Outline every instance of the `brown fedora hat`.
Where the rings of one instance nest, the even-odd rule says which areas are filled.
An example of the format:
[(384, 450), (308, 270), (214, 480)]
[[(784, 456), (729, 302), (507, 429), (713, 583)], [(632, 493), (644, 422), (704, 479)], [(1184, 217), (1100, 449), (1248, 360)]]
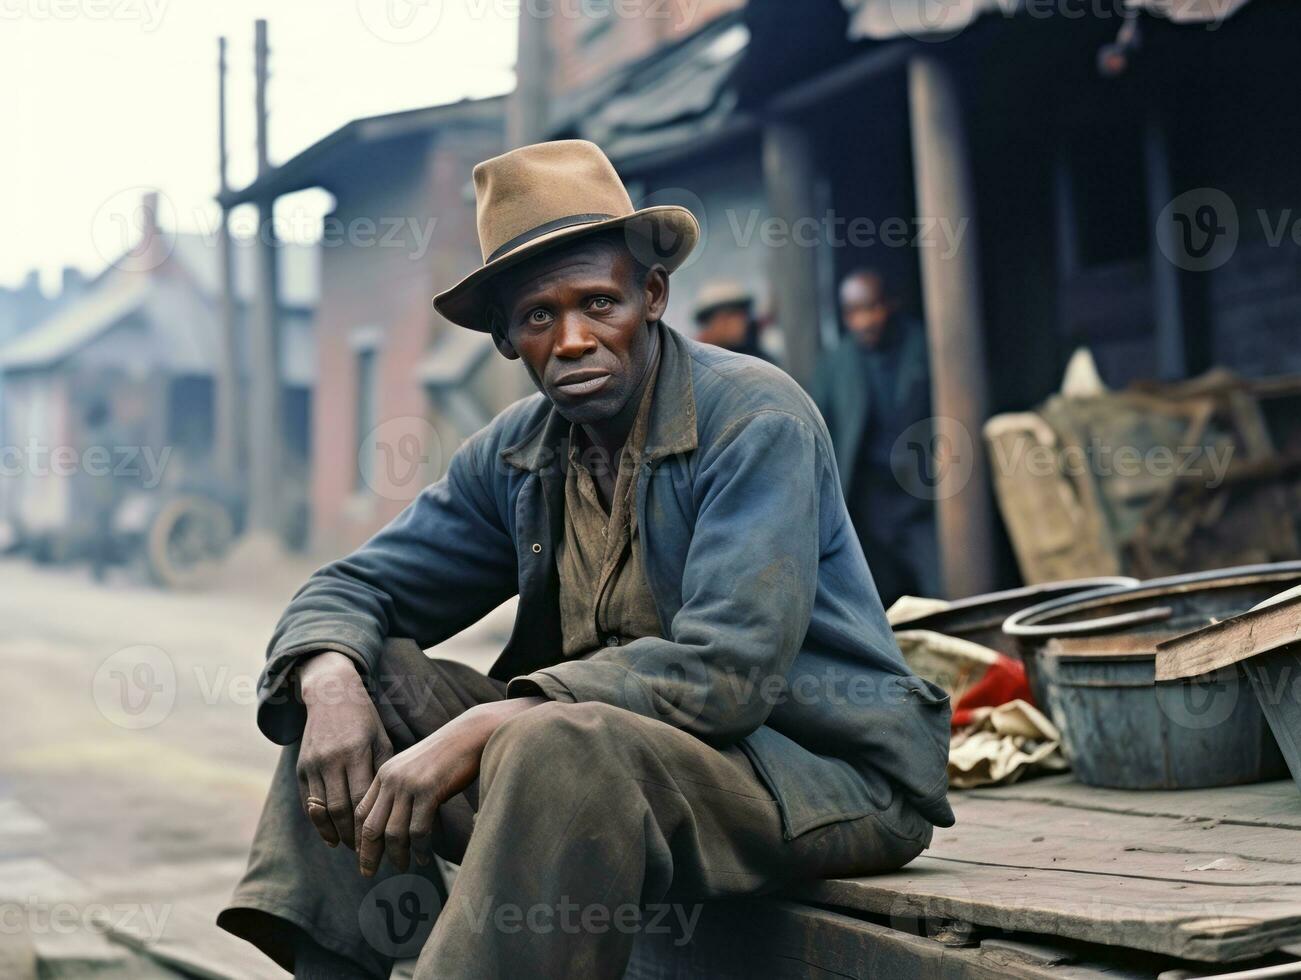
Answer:
[(612, 164), (596, 144), (582, 140), (562, 140), (526, 146), (480, 163), (474, 169), (478, 232), (484, 265), (433, 299), (434, 306), (447, 320), (472, 329), (488, 332), (490, 325), (484, 311), (485, 287), (494, 275), (563, 241), (608, 229), (624, 228), (634, 256), (645, 265), (661, 264), (670, 272), (680, 266), (699, 240), (699, 225), (690, 211), (680, 206), (660, 206), (636, 210)]

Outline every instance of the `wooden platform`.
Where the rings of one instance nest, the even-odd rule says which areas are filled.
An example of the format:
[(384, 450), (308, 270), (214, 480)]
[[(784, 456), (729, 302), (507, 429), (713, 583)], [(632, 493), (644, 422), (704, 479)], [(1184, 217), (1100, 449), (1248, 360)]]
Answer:
[(816, 883), (791, 896), (818, 906), (899, 919), (911, 917), (964, 920), (989, 930), (1057, 937), (1211, 963), (1257, 958), (1301, 942), (1301, 794), (1291, 781), (1221, 789), (1177, 792), (1106, 791), (1085, 787), (1062, 775), (1017, 786), (953, 794), (958, 826), (937, 832), (931, 849), (902, 872), (869, 878)]
[(683, 980), (703, 976), (732, 980), (760, 976), (789, 980), (830, 977), (885, 978), (1116, 980), (1152, 980), (1160, 975), (1197, 976), (1296, 960), (1301, 936), (1301, 795), (1292, 781), (1204, 791), (1144, 792), (1096, 790), (1062, 775), (1012, 787), (953, 793), (958, 825), (936, 833), (932, 849), (898, 874), (811, 884), (774, 898), (708, 904), (689, 944), (641, 936), (629, 980)]

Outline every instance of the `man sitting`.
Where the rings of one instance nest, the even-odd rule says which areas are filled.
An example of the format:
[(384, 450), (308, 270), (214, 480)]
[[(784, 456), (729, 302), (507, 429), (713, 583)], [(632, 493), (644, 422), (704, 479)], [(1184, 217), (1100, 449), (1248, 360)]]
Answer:
[[(259, 727), (286, 747), (254, 843), (248, 871), (219, 922), (301, 976), (383, 976), (395, 956), (419, 951), (418, 977), (623, 976), (640, 908), (763, 892), (800, 879), (857, 875), (900, 868), (929, 844), (933, 825), (950, 825), (946, 777), (949, 708), (944, 694), (908, 672), (894, 642), (847, 513), (827, 432), (812, 402), (784, 372), (762, 362), (688, 340), (661, 322), (672, 273), (696, 244), (699, 228), (685, 208), (634, 209), (609, 160), (590, 142), (564, 141), (526, 147), (480, 164), (474, 172), (484, 266), (434, 300), (449, 321), (490, 333), (503, 356), (521, 360), (540, 393), (507, 409), (457, 451), (445, 475), (356, 553), (318, 570), (292, 601), (273, 636), (260, 686)], [(422, 654), (518, 593), (513, 636), (488, 675)], [(386, 890), (388, 881), (430, 874), (433, 854), (461, 866), (436, 922)], [(376, 915), (392, 926), (398, 913), (433, 930), (374, 930)]]

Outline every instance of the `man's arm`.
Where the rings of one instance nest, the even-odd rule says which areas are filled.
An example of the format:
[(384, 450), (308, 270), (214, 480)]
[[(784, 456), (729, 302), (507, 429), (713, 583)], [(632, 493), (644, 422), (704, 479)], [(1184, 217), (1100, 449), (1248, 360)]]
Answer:
[(394, 753), (365, 683), (378, 664), (386, 638), (395, 635), (411, 636), (423, 647), (435, 644), (482, 616), (514, 592), (516, 580), (514, 546), (496, 511), (481, 458), (483, 438), (470, 441), (453, 458), (446, 477), (427, 489), (397, 518), (354, 554), (317, 572), (292, 600), (273, 636), (260, 684), (259, 725), (272, 740), (285, 744), (301, 736), (297, 772), (304, 809), (326, 844), (356, 846), (354, 813), (377, 772)]
[(454, 455), (445, 477), (424, 490), (399, 516), (353, 554), (323, 567), (299, 590), (283, 614), (268, 647), (268, 658), (259, 682), (258, 726), (273, 741), (285, 745), (300, 737), (306, 718), (303, 706), (289, 682), (294, 667), (304, 657), (332, 650), (348, 658), (364, 683), (376, 668), (387, 637), (408, 636), (425, 649), (469, 626), (515, 593), (517, 587), (516, 550), (491, 492), (491, 441), (480, 436), (471, 439)]
[(539, 694), (557, 701), (602, 701), (662, 720), (718, 746), (733, 743), (763, 725), (807, 630), (816, 593), (819, 555), (819, 478), (829, 461), (812, 423), (792, 413), (770, 410), (739, 419), (702, 461), (694, 486), (697, 514), (682, 583), (683, 604), (671, 625), (670, 638), (642, 637), (622, 647), (606, 647), (584, 660), (564, 662), (510, 682), (511, 695)]

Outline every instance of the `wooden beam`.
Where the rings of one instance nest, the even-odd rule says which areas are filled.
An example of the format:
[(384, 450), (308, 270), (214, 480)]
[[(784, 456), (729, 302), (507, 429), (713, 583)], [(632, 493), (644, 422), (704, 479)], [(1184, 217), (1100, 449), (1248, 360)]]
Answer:
[(980, 276), (975, 198), (959, 89), (950, 67), (932, 55), (916, 55), (909, 61), (908, 84), (917, 215), (924, 220), (940, 220), (965, 229), (962, 244), (948, 254), (937, 248), (919, 248), (923, 301), (931, 363), (933, 413), (936, 419), (936, 476), (941, 480), (958, 478), (966, 482), (954, 493), (937, 484), (936, 515), (945, 595), (955, 599), (993, 589), (993, 513), (982, 433), (988, 413), (984, 333), (984, 302)]
[[(273, 219), (274, 197), (267, 196), (257, 202), (259, 217), (256, 250), (256, 282), (249, 337), (251, 379), (248, 420), (249, 476), (248, 523), (250, 531), (278, 535), (280, 528), (278, 484), (284, 463), (282, 444), (282, 401), (280, 387), (278, 312), (277, 242)], [(267, 120), (268, 46), (266, 20), (257, 20), (256, 26), (255, 64), (256, 68), (257, 152), (259, 176), (268, 171)]]
[[(795, 234), (786, 234), (783, 244), (768, 251), (769, 273), (778, 319), (786, 341), (787, 368), (792, 377), (807, 388), (812, 380), (820, 350), (820, 329), (817, 249), (799, 241)], [(817, 212), (816, 190), (817, 173), (812, 146), (803, 128), (794, 122), (775, 120), (766, 125), (763, 133), (762, 166), (770, 213), (788, 229), (796, 228), (796, 222), (810, 220)]]

